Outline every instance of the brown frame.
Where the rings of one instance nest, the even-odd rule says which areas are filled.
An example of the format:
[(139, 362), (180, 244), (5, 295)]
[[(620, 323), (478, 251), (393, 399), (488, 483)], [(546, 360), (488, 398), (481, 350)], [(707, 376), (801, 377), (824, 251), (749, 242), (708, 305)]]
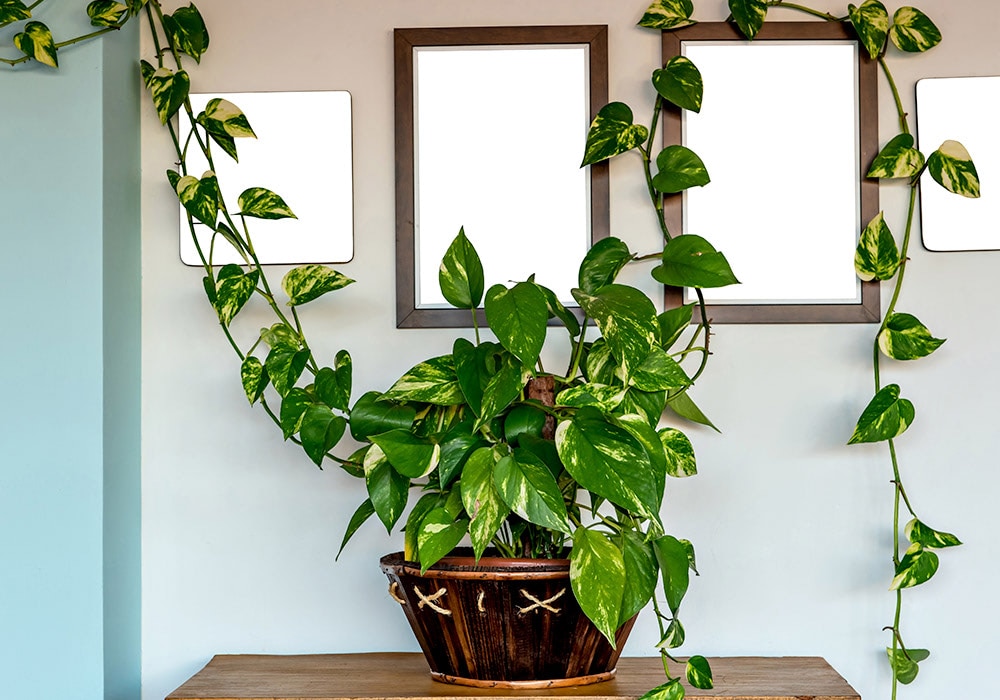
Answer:
[[(590, 82), (590, 120), (608, 102), (608, 42), (606, 25), (570, 25), (564, 26), (475, 27), (449, 28), (403, 28), (394, 30), (396, 212), (396, 296), (397, 328), (472, 327), (472, 320), (468, 310), (447, 308), (441, 309), (416, 308), (415, 272), (414, 189), (413, 48), (424, 46), (548, 45), (589, 44)], [(608, 167), (607, 162), (590, 166), (591, 242), (610, 235), (610, 216)], [(485, 315), (479, 309), (480, 322), (485, 324)]]
[[(867, 169), (878, 151), (878, 120), (877, 67), (854, 33), (843, 23), (827, 22), (766, 22), (756, 36), (754, 42), (774, 40), (815, 42), (852, 40), (858, 43), (858, 71), (860, 223), (858, 233), (879, 211), (878, 181), (866, 178)], [(880, 288), (878, 282), (861, 282), (861, 303), (777, 304), (773, 303), (707, 304), (708, 315), (716, 323), (877, 323), (880, 319)], [(721, 22), (709, 22), (662, 33), (662, 55), (664, 61), (681, 53), (683, 41), (747, 41), (734, 24)], [(665, 145), (682, 143), (681, 110), (666, 102), (664, 106), (663, 139)], [(670, 231), (683, 231), (683, 195), (677, 194), (666, 196), (664, 210), (665, 219)], [(665, 307), (673, 308), (683, 304), (683, 288), (665, 287)]]

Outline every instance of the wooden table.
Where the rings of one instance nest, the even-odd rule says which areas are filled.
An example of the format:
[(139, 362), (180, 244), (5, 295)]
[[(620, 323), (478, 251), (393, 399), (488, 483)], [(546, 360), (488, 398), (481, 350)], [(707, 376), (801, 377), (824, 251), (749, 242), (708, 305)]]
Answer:
[[(546, 690), (517, 690), (477, 689), (432, 681), (421, 653), (369, 653), (288, 656), (262, 655), (220, 655), (213, 658), (206, 667), (168, 696), (166, 700), (442, 700), (451, 698), (492, 697), (544, 700), (561, 697), (571, 697), (583, 700), (633, 700), (666, 680), (658, 657), (621, 658), (616, 679), (587, 686)], [(716, 686), (711, 690), (688, 689), (688, 698), (721, 698), (727, 700), (861, 700), (859, 695), (824, 659), (817, 657), (728, 657), (710, 659)]]

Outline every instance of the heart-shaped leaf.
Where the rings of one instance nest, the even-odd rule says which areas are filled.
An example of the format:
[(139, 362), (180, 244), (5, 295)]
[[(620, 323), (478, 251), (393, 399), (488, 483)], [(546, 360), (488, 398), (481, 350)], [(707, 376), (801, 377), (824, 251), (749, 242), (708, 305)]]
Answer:
[(225, 135), (234, 138), (257, 138), (246, 116), (239, 107), (227, 100), (220, 98), (213, 98), (207, 104), (203, 113), (204, 117), (201, 122), (209, 132)]
[(188, 96), (190, 88), (190, 79), (186, 71), (180, 70), (175, 73), (166, 68), (158, 68), (150, 74), (143, 64), (145, 85), (150, 91), (152, 100), (162, 124), (166, 123), (181, 107)]
[(703, 81), (701, 73), (692, 61), (684, 56), (675, 56), (667, 60), (663, 68), (654, 71), (652, 77), (652, 84), (660, 96), (677, 106), (695, 112), (700, 112), (703, 96)]
[(614, 282), (618, 274), (633, 257), (626, 243), (616, 237), (608, 237), (599, 240), (589, 249), (580, 265), (578, 276), (579, 287), (588, 294), (592, 294), (602, 287)]
[(544, 343), (547, 330), (548, 308), (546, 298), (536, 285), (530, 282), (519, 282), (509, 289), (500, 284), (492, 286), (486, 294), (485, 311), (488, 323), (502, 345), (521, 360), (522, 364), (528, 367), (534, 366)]
[(675, 678), (667, 682), (654, 688), (642, 695), (638, 700), (683, 700), (685, 697), (685, 690), (679, 678)]
[(211, 171), (206, 171), (200, 179), (190, 175), (182, 177), (177, 181), (176, 190), (179, 201), (191, 216), (214, 229), (218, 215), (219, 200), (221, 196), (216, 175)]
[(540, 290), (545, 297), (550, 318), (555, 317), (561, 321), (572, 339), (580, 335), (580, 323), (576, 316), (560, 301), (552, 290), (535, 282), (535, 286)]
[(894, 14), (893, 21), (889, 36), (893, 43), (902, 51), (915, 53), (926, 51), (940, 43), (942, 37), (940, 31), (930, 18), (915, 7), (904, 6), (899, 8)]
[(643, 609), (655, 593), (658, 574), (657, 563), (651, 546), (640, 533), (626, 528), (621, 534), (620, 542), (626, 575), (618, 626), (622, 625)]
[(409, 430), (399, 429), (376, 435), (369, 436), (372, 443), (378, 445), (394, 468), (402, 474), (412, 479), (422, 478), (431, 472), (438, 464), (440, 457), (440, 446), (429, 441), (413, 435)]
[(644, 362), (657, 342), (659, 329), (655, 307), (646, 295), (636, 288), (624, 285), (612, 284), (601, 288), (594, 294), (588, 294), (579, 288), (571, 291), (588, 317), (596, 322), (607, 344), (627, 375)]
[(950, 533), (938, 531), (931, 528), (914, 517), (905, 527), (905, 534), (911, 543), (918, 544), (928, 548), (943, 548), (956, 546), (960, 546), (962, 543), (956, 536)]
[(539, 526), (568, 534), (572, 531), (562, 494), (558, 484), (549, 469), (534, 453), (519, 447), (511, 454), (505, 456), (495, 464), (493, 472), (497, 491), (510, 509), (520, 517)]
[(439, 269), (439, 285), (444, 297), (453, 307), (464, 309), (476, 309), (482, 301), (484, 289), (484, 276), (482, 264), (476, 250), (468, 239), (462, 227), (456, 237), (449, 246), (444, 256)]
[(318, 371), (314, 382), (317, 394), (320, 400), (329, 407), (344, 411), (348, 410), (352, 388), (352, 381), (353, 369), (352, 360), (347, 350), (342, 350), (337, 353), (333, 368), (323, 367)]
[(914, 140), (912, 134), (902, 133), (890, 140), (873, 161), (866, 177), (885, 179), (912, 177), (918, 174), (924, 166), (924, 157), (917, 149), (913, 148)]
[(601, 109), (591, 126), (587, 136), (585, 153), (582, 166), (597, 163), (640, 146), (648, 137), (648, 130), (645, 126), (633, 124), (633, 112), (625, 103), (613, 102)]
[(273, 384), (279, 395), (284, 396), (289, 392), (301, 376), (310, 356), (310, 352), (305, 349), (295, 351), (281, 347), (272, 348), (265, 360), (265, 366)]
[(639, 26), (660, 30), (673, 29), (690, 25), (696, 22), (690, 18), (693, 12), (693, 5), (692, 0), (656, 0), (646, 10), (638, 23)]
[(371, 445), (364, 459), (364, 471), (367, 490), (375, 511), (389, 533), (403, 512), (408, 498), (410, 479), (394, 469), (378, 445)]
[(480, 415), (474, 426), (473, 430), (478, 431), (482, 426), (487, 424), (519, 396), (526, 383), (531, 377), (531, 371), (522, 365), (514, 358), (508, 355), (496, 373), (489, 380), (483, 391)]
[(267, 188), (253, 187), (243, 191), (237, 199), (243, 215), (264, 219), (273, 220), (288, 218), (297, 218), (282, 198)]
[(753, 39), (759, 31), (765, 21), (767, 10), (767, 4), (762, 0), (728, 0), (729, 9), (740, 30), (747, 39)]
[(372, 435), (379, 434), (396, 429), (409, 429), (415, 420), (416, 412), (412, 406), (402, 406), (386, 401), (379, 401), (379, 393), (373, 391), (366, 393), (358, 399), (350, 413), (350, 425), (352, 437), (359, 441), (365, 441)]
[(457, 405), (465, 402), (457, 377), (452, 357), (448, 355), (429, 359), (413, 367), (398, 380), (380, 398), (393, 401), (414, 401), (430, 403), (438, 405)]
[(171, 15), (163, 14), (163, 27), (172, 43), (178, 50), (192, 57), (196, 62), (200, 62), (200, 58), (209, 46), (209, 35), (202, 17), (193, 3), (188, 6), (179, 8)]
[(918, 543), (913, 543), (906, 551), (904, 555), (900, 560), (895, 572), (896, 574), (891, 583), (890, 590), (897, 590), (920, 585), (933, 577), (939, 566), (939, 559), (936, 553), (928, 550)]
[(892, 439), (902, 434), (912, 424), (915, 413), (911, 402), (900, 397), (900, 387), (895, 384), (889, 384), (878, 391), (866, 407), (860, 417), (848, 444), (869, 443)]
[(457, 518), (442, 507), (431, 510), (421, 521), (417, 536), (419, 554), (422, 574), (456, 547), (468, 531), (469, 521), (464, 518)]
[(630, 377), (630, 382), (643, 391), (652, 392), (663, 390), (677, 389), (691, 385), (691, 381), (680, 365), (661, 348), (657, 345), (652, 348), (649, 354), (641, 364), (635, 368)]
[(931, 653), (925, 649), (903, 649), (899, 648), (895, 650), (887, 647), (886, 650), (890, 664), (898, 681), (903, 684), (909, 684), (916, 678), (919, 670), (918, 663), (928, 658)]
[(252, 270), (244, 274), (241, 268), (237, 265), (232, 264), (225, 266), (218, 272), (215, 307), (221, 323), (228, 327), (232, 320), (252, 296), (255, 290), (259, 277), (259, 270)]
[(282, 397), (279, 415), (279, 420), (285, 441), (300, 430), (303, 417), (308, 408), (314, 403), (312, 398), (306, 390), (299, 387), (294, 387), (288, 391)]
[(656, 158), (658, 171), (651, 181), (657, 191), (664, 193), (676, 193), (695, 186), (704, 186), (710, 182), (710, 178), (702, 160), (696, 153), (686, 147), (678, 145), (671, 145), (661, 151)]
[(620, 404), (624, 397), (625, 390), (621, 385), (612, 386), (588, 382), (570, 387), (560, 392), (556, 398), (556, 406), (571, 406), (575, 407), (594, 406), (606, 412), (611, 412)]
[(441, 451), (437, 474), (438, 480), (442, 487), (448, 487), (456, 477), (460, 474), (465, 463), (474, 450), (485, 444), (478, 434), (472, 433), (472, 422), (469, 418), (451, 427), (439, 440)]
[(299, 306), (328, 293), (343, 288), (355, 281), (327, 266), (316, 264), (309, 264), (294, 268), (288, 272), (282, 280), (282, 288), (289, 297), (288, 306)]
[(104, 27), (118, 26), (128, 14), (128, 7), (113, 0), (94, 0), (87, 5), (87, 13), (93, 26)]
[(690, 573), (689, 563), (686, 549), (678, 539), (668, 534), (655, 539), (652, 543), (660, 571), (665, 598), (672, 613), (675, 617), (688, 588)]
[(660, 329), (660, 336), (659, 343), (662, 348), (669, 350), (691, 323), (693, 314), (694, 304), (687, 304), (661, 313), (658, 317)]
[(570, 581), (574, 596), (585, 614), (614, 647), (615, 635), (621, 615), (621, 607), (625, 586), (626, 570), (622, 552), (604, 534), (579, 527), (573, 535), (573, 545), (570, 556)]
[(887, 320), (884, 328), (878, 337), (878, 346), (886, 356), (898, 360), (913, 360), (928, 356), (946, 341), (933, 337), (928, 329), (914, 316), (904, 313), (894, 313)]
[(57, 49), (49, 28), (41, 22), (33, 21), (25, 25), (22, 32), (16, 34), (13, 38), (14, 45), (23, 53), (41, 63), (54, 68), (58, 67)]
[(711, 669), (709, 663), (703, 656), (696, 655), (689, 658), (686, 664), (686, 677), (689, 683), (694, 687), (701, 689), (709, 689), (713, 688), (713, 678)]
[(685, 390), (668, 397), (666, 405), (678, 415), (692, 422), (710, 427), (718, 432), (721, 432), (701, 410), (690, 397), (687, 390)]
[(969, 153), (961, 143), (951, 140), (947, 140), (929, 156), (927, 162), (928, 170), (935, 181), (950, 192), (970, 198), (978, 198), (980, 194), (980, 185), (977, 171)]
[(260, 398), (269, 382), (269, 378), (259, 358), (252, 355), (248, 355), (241, 364), (241, 381), (246, 395), (252, 406)]
[(661, 264), (651, 271), (654, 279), (668, 286), (704, 288), (716, 288), (739, 283), (723, 253), (719, 252), (704, 238), (691, 234), (685, 234), (673, 238), (664, 249)]
[(878, 58), (884, 48), (889, 29), (889, 20), (888, 13), (884, 5), (878, 0), (865, 0), (860, 6), (848, 5), (848, 16), (863, 45), (872, 59)]
[(303, 449), (310, 458), (317, 466), (321, 466), (327, 453), (336, 446), (345, 431), (347, 421), (341, 416), (337, 416), (325, 405), (314, 404), (307, 409), (303, 417), (299, 433)]
[(863, 281), (891, 279), (896, 273), (900, 264), (900, 256), (895, 240), (884, 219), (883, 212), (879, 212), (867, 225), (861, 236), (855, 253), (854, 264), (857, 275)]
[(697, 473), (696, 461), (693, 446), (688, 437), (678, 429), (668, 428), (661, 428), (658, 432), (667, 460), (667, 474), (676, 478), (681, 478), (691, 476)]
[(496, 487), (494, 478), (495, 452), (492, 448), (482, 447), (471, 454), (462, 469), (461, 492), (464, 507), (470, 518), (469, 532), (475, 556), (480, 557), (511, 511), (502, 498)]
[(0, 28), (17, 21), (31, 18), (31, 12), (25, 4), (20, 0), (0, 0)]
[(670, 621), (663, 636), (656, 646), (658, 649), (672, 649), (682, 646), (685, 640), (685, 632), (683, 626), (680, 621), (675, 618)]

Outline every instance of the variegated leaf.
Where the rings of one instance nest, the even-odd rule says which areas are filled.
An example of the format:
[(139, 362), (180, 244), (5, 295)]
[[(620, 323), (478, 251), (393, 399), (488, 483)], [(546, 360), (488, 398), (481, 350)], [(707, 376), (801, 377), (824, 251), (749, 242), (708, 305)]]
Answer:
[(282, 395), (280, 410), (280, 423), (285, 441), (300, 430), (302, 419), (306, 411), (313, 403), (312, 397), (302, 388), (296, 387)]
[(867, 225), (860, 238), (855, 254), (854, 263), (856, 272), (859, 278), (864, 281), (891, 279), (896, 273), (900, 264), (899, 252), (894, 238), (884, 219), (883, 212), (879, 212)]
[(310, 356), (308, 349), (294, 350), (282, 347), (274, 347), (268, 354), (265, 360), (265, 367), (271, 379), (272, 383), (279, 395), (284, 396), (293, 389), (295, 384), (301, 376)]
[(602, 287), (614, 282), (619, 273), (634, 256), (630, 251), (626, 243), (616, 237), (608, 237), (599, 240), (589, 249), (580, 265), (578, 275), (579, 287), (588, 294), (592, 294)]
[(210, 40), (208, 32), (202, 17), (193, 3), (186, 7), (180, 7), (171, 15), (163, 15), (163, 28), (167, 32), (172, 43), (178, 50), (192, 57), (196, 62), (200, 62), (201, 55), (207, 50)]
[(651, 273), (654, 279), (668, 286), (703, 288), (715, 288), (739, 283), (723, 253), (719, 252), (704, 238), (690, 233), (674, 237), (664, 249), (661, 264), (653, 269)]
[(678, 429), (668, 428), (661, 428), (658, 432), (667, 460), (667, 474), (676, 478), (681, 478), (691, 476), (697, 473), (696, 461), (693, 446), (688, 437)]
[(440, 458), (440, 445), (414, 435), (407, 429), (397, 429), (382, 434), (370, 436), (371, 442), (379, 446), (386, 457), (395, 469), (402, 474), (412, 479), (419, 479), (430, 473), (438, 465)]
[(906, 649), (898, 648), (894, 651), (891, 647), (887, 647), (886, 651), (895, 676), (898, 681), (903, 684), (909, 684), (916, 678), (919, 670), (919, 662), (929, 658), (930, 652), (925, 649)]
[(297, 218), (282, 198), (271, 190), (259, 187), (252, 187), (243, 191), (237, 199), (243, 215), (264, 219), (273, 220), (288, 218)]
[(897, 590), (917, 586), (932, 578), (939, 566), (939, 559), (936, 553), (928, 550), (918, 543), (913, 543), (906, 551), (896, 568), (895, 575), (890, 586), (890, 590)]
[(637, 700), (683, 700), (685, 697), (685, 690), (679, 678), (675, 678), (646, 692)]
[(233, 319), (251, 297), (256, 289), (259, 276), (259, 270), (252, 270), (244, 274), (243, 270), (238, 265), (232, 264), (224, 266), (219, 272), (217, 278), (215, 307), (221, 323), (228, 327)]
[(643, 363), (657, 343), (659, 329), (655, 307), (650, 299), (638, 289), (626, 285), (611, 284), (603, 287), (594, 294), (589, 294), (579, 289), (573, 289), (572, 293), (588, 317), (595, 321), (613, 354), (628, 375)]
[(708, 661), (702, 656), (696, 655), (689, 658), (686, 664), (685, 674), (688, 681), (692, 686), (701, 689), (709, 689), (713, 688), (713, 678), (711, 669)]
[(884, 328), (878, 337), (878, 346), (886, 356), (898, 360), (913, 360), (928, 356), (946, 341), (933, 337), (928, 329), (914, 316), (904, 313), (894, 313), (886, 321)]
[(440, 405), (456, 405), (464, 403), (464, 398), (458, 381), (452, 356), (448, 355), (429, 359), (416, 365), (396, 381), (391, 388), (380, 397), (383, 400), (406, 402), (411, 401), (425, 402)]
[(260, 340), (273, 349), (281, 348), (294, 351), (300, 349), (303, 345), (301, 336), (293, 329), (283, 323), (276, 323), (266, 329), (261, 329)]
[(462, 309), (475, 309), (482, 301), (484, 290), (484, 276), (482, 264), (477, 252), (467, 237), (463, 226), (456, 237), (449, 246), (439, 267), (439, 285), (444, 297), (452, 306)]
[(914, 177), (920, 172), (924, 165), (924, 157), (914, 146), (914, 140), (912, 134), (902, 133), (891, 139), (875, 158), (868, 172), (867, 177), (883, 179)]
[(545, 296), (533, 282), (519, 282), (509, 289), (501, 284), (494, 285), (487, 292), (484, 307), (489, 326), (503, 346), (517, 357), (526, 367), (533, 367), (537, 361), (547, 333), (548, 305)]
[(624, 397), (625, 387), (593, 383), (585, 383), (570, 387), (560, 392), (556, 398), (556, 405), (577, 407), (588, 406), (595, 406), (606, 412), (612, 411), (620, 404)]
[(340, 289), (355, 281), (327, 266), (316, 264), (308, 264), (294, 268), (288, 272), (282, 280), (282, 288), (289, 298), (288, 306), (299, 306), (330, 292)]
[(662, 150), (656, 158), (658, 172), (652, 179), (653, 188), (662, 193), (677, 193), (695, 186), (704, 186), (710, 182), (710, 177), (701, 158), (692, 150), (680, 145), (671, 145)]
[(663, 535), (652, 542), (659, 567), (665, 597), (672, 614), (676, 616), (689, 585), (690, 573), (689, 561), (685, 547), (677, 538), (669, 535)]
[(17, 21), (31, 18), (31, 12), (25, 4), (20, 0), (0, 0), (0, 28)]
[[(419, 561), (418, 542), (418, 534), (422, 520), (430, 511), (439, 506), (441, 499), (440, 494), (434, 493), (425, 493), (417, 502), (411, 510), (407, 518), (404, 528), (404, 556), (406, 561), (415, 562)], [(376, 445), (372, 448), (378, 449)]]
[(14, 44), (21, 52), (39, 62), (54, 68), (58, 67), (57, 49), (49, 28), (43, 23), (33, 20), (25, 25), (22, 32), (16, 34), (13, 38)]
[(913, 53), (926, 51), (940, 43), (942, 37), (939, 29), (927, 15), (913, 7), (905, 6), (900, 8), (894, 13), (893, 24), (890, 30), (890, 38), (899, 50)]
[(316, 392), (320, 400), (329, 407), (344, 411), (348, 410), (352, 388), (353, 370), (352, 360), (347, 350), (340, 350), (335, 357), (334, 367), (323, 367), (317, 373), (314, 381)]
[(373, 444), (364, 456), (364, 471), (367, 491), (376, 513), (389, 533), (401, 516), (407, 501), (410, 483), (410, 479), (404, 476), (394, 469), (380, 448)]
[(503, 500), (497, 490), (494, 479), (495, 453), (492, 448), (482, 447), (471, 453), (462, 470), (461, 485), (461, 495), (464, 507), (470, 518), (469, 533), (475, 556), (480, 557), (509, 514), (510, 509)]
[(213, 98), (207, 104), (204, 111), (204, 118), (203, 123), (210, 132), (216, 132), (234, 138), (257, 138), (246, 116), (239, 107), (229, 101), (222, 98)]
[(753, 39), (759, 31), (765, 20), (768, 6), (764, 0), (728, 0), (728, 5), (733, 17), (744, 36), (749, 39)]
[(695, 112), (700, 112), (703, 96), (703, 80), (700, 71), (692, 61), (684, 56), (674, 56), (666, 61), (663, 68), (654, 71), (652, 77), (652, 83), (659, 95), (678, 107)]
[(659, 649), (664, 650), (673, 649), (682, 646), (685, 640), (685, 631), (681, 622), (675, 618), (670, 621), (663, 636), (656, 646)]
[(911, 543), (919, 544), (927, 548), (943, 548), (957, 546), (963, 544), (956, 536), (950, 533), (934, 530), (914, 517), (906, 526), (905, 531), (906, 536)]
[(540, 290), (545, 297), (550, 318), (558, 318), (563, 324), (572, 339), (580, 335), (580, 323), (576, 316), (560, 301), (552, 290), (535, 282), (535, 286)]
[(970, 198), (978, 198), (980, 194), (980, 184), (977, 171), (969, 153), (961, 143), (951, 140), (947, 140), (929, 156), (927, 162), (928, 170), (935, 181), (950, 192)]
[(653, 347), (644, 361), (631, 372), (630, 382), (642, 391), (653, 392), (663, 390), (679, 389), (690, 385), (691, 381), (680, 365), (658, 345)]
[(658, 577), (657, 563), (651, 546), (640, 533), (626, 528), (620, 535), (620, 543), (626, 575), (618, 626), (622, 625), (643, 609), (655, 593), (655, 589)]
[(625, 585), (626, 570), (622, 552), (604, 534), (579, 527), (573, 535), (573, 545), (570, 556), (570, 581), (574, 596), (585, 614), (614, 647), (616, 630), (620, 619), (621, 606)]
[(263, 393), (269, 381), (268, 377), (259, 358), (252, 355), (248, 355), (241, 364), (241, 381), (246, 395), (251, 405), (255, 404), (259, 399)]
[(587, 136), (585, 154), (581, 166), (597, 163), (640, 146), (648, 137), (648, 130), (645, 126), (633, 124), (633, 112), (626, 104), (619, 102), (612, 102), (601, 109), (591, 126)]
[(878, 58), (883, 50), (889, 30), (889, 20), (888, 13), (884, 5), (878, 0), (865, 0), (860, 6), (848, 5), (849, 18), (863, 45), (872, 59)]
[(665, 30), (674, 29), (696, 23), (691, 17), (693, 13), (693, 5), (692, 0), (656, 0), (646, 10), (638, 23), (639, 26), (655, 29)]
[(179, 201), (191, 216), (205, 224), (214, 228), (218, 214), (220, 194), (217, 178), (212, 171), (206, 171), (200, 179), (190, 175), (182, 177), (177, 181), (176, 190)]
[(87, 7), (87, 13), (93, 26), (105, 27), (118, 26), (128, 14), (128, 7), (113, 0), (93, 0)]
[(667, 460), (664, 447), (657, 432), (642, 415), (635, 413), (619, 413), (613, 416), (611, 422), (615, 425), (627, 431), (644, 449), (649, 460), (659, 499), (658, 508), (661, 506), (666, 484)]
[(421, 521), (417, 536), (419, 554), (422, 574), (456, 547), (468, 531), (469, 521), (464, 518), (457, 518), (442, 507), (431, 510)]
[(531, 369), (520, 364), (519, 360), (507, 355), (497, 371), (489, 380), (483, 390), (480, 413), (473, 430), (477, 431), (499, 414), (519, 396), (532, 374)]
[(911, 402), (900, 397), (900, 387), (895, 384), (889, 384), (878, 391), (863, 412), (848, 443), (852, 444), (878, 442), (895, 438), (905, 432), (914, 419), (915, 412)]
[(186, 71), (180, 70), (175, 73), (166, 68), (158, 68), (150, 75), (143, 66), (146, 87), (150, 90), (151, 98), (161, 121), (164, 125), (181, 107), (188, 96), (190, 88), (190, 79)]
[(520, 517), (536, 525), (568, 534), (572, 531), (562, 494), (558, 484), (548, 467), (533, 452), (520, 448), (498, 460), (493, 469), (494, 481), (498, 493), (509, 508)]

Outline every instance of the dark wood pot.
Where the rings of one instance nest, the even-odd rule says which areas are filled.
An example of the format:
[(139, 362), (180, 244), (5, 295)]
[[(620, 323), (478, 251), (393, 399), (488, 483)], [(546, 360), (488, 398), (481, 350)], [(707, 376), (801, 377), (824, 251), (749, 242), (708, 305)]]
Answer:
[(621, 650), (634, 622), (634, 617), (617, 630), (615, 649), (581, 611), (569, 586), (569, 560), (481, 558), (477, 564), (471, 555), (446, 557), (421, 576), (419, 564), (405, 561), (402, 552), (383, 556), (380, 567), (390, 580), (390, 595), (400, 603), (427, 660), (433, 679), (443, 682), (480, 687), (541, 688), (581, 685), (612, 679)]

